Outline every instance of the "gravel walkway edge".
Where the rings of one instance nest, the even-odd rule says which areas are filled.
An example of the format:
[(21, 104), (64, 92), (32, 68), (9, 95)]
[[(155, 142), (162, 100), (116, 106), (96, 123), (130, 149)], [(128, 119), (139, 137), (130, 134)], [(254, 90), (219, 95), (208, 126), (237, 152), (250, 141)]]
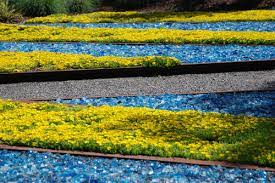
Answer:
[(271, 90), (275, 90), (275, 70), (269, 71), (234, 72), (228, 73), (200, 74), (191, 74), (163, 77), (143, 77), (123, 78), (105, 79), (83, 80), (70, 81), (46, 82), (21, 83), (11, 84), (4, 84), (0, 85), (0, 98), (19, 100), (45, 100), (61, 98), (65, 99), (69, 98), (94, 97), (105, 97), (143, 95), (154, 95), (167, 93), (171, 94), (184, 93), (199, 93), (235, 91)]

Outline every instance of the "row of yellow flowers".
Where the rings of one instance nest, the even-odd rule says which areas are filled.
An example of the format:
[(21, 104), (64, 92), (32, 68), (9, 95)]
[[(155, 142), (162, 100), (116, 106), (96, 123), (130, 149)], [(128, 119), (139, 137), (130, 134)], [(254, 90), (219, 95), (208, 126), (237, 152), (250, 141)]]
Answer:
[(236, 116), (225, 114), (210, 112), (206, 113), (192, 110), (177, 112), (144, 108), (135, 108), (116, 106), (117, 107), (104, 106), (100, 107), (86, 106), (69, 106), (60, 104), (42, 103), (24, 103), (0, 100), (0, 143), (4, 144), (57, 149), (92, 151), (107, 153), (115, 153), (137, 155), (150, 155), (170, 157), (181, 157), (193, 159), (208, 160), (224, 160), (232, 162), (246, 163), (250, 163), (274, 167), (275, 163), (274, 138), (274, 133), (275, 123), (274, 118), (262, 118), (243, 116)]
[(151, 12), (147, 13), (139, 12), (96, 12), (87, 14), (75, 15), (68, 15), (62, 14), (52, 15), (45, 17), (40, 17), (27, 20), (26, 24), (27, 23), (63, 23), (67, 22), (82, 23), (91, 23), (120, 22), (125, 23), (148, 22), (207, 22), (230, 21), (275, 21), (275, 11), (271, 10), (252, 10), (248, 11), (222, 12), (215, 12), (217, 13), (209, 12), (181, 12), (177, 13), (173, 12), (169, 13), (165, 12)]
[(150, 29), (146, 30), (142, 29), (120, 28), (115, 29), (113, 28), (89, 28), (85, 29), (77, 28), (52, 27), (42, 26), (20, 26), (16, 25), (0, 24), (0, 41), (29, 41), (52, 42), (89, 42), (112, 43), (174, 43), (176, 44), (191, 43), (224, 44), (228, 44), (232, 43), (239, 44), (275, 44), (275, 32), (257, 32), (249, 31), (245, 32), (231, 31), (218, 31), (196, 30), (181, 30), (159, 29)]
[(175, 58), (158, 56), (136, 57), (117, 57), (113, 56), (95, 57), (90, 55), (84, 54), (74, 54), (58, 53), (42, 51), (37, 51), (33, 52), (0, 52), (0, 72), (9, 73), (15, 72), (38, 71), (66, 70), (77, 69), (83, 69), (106, 68), (133, 67), (170, 67), (175, 66), (180, 64), (180, 61)]

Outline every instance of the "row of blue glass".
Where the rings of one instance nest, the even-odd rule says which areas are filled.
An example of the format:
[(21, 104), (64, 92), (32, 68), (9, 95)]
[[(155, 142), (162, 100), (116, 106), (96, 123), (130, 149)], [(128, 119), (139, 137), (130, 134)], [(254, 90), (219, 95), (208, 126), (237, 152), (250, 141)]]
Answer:
[(268, 181), (275, 182), (274, 174), (261, 170), (234, 169), (230, 169), (219, 166), (204, 167), (195, 165), (194, 166), (183, 164), (173, 164), (150, 161), (144, 161), (126, 160), (80, 157), (68, 155), (63, 155), (47, 153), (39, 153), (31, 151), (21, 152), (1, 150), (0, 153), (0, 182), (15, 182), (19, 183), (32, 182), (66, 182), (81, 183), (85, 182), (90, 183), (112, 183), (116, 182), (123, 183), (134, 183), (147, 182), (158, 183), (162, 182), (177, 183), (185, 183), (190, 182), (194, 183), (209, 182), (250, 182), (265, 183)]
[(86, 23), (57, 23), (35, 24), (29, 24), (32, 25), (37, 25), (63, 27), (69, 27), (90, 28), (125, 28), (148, 29), (152, 29), (150, 28), (157, 29), (162, 28), (169, 29), (192, 30), (201, 30), (224, 31), (266, 31), (270, 32), (275, 31), (275, 22), (269, 21), (263, 22), (265, 21), (261, 22), (251, 21), (253, 22), (222, 22), (206, 23), (208, 22), (202, 23), (174, 23), (170, 22), (152, 23)]
[(177, 58), (183, 62), (190, 63), (224, 62), (257, 60), (275, 59), (275, 46), (262, 45), (254, 46), (228, 45), (194, 45), (190, 44), (178, 45), (127, 45), (105, 44), (79, 43), (42, 43), (20, 42), (0, 42), (0, 51), (21, 51), (25, 52), (42, 50), (46, 51), (68, 53), (86, 54), (90, 54), (96, 56), (106, 56), (111, 55), (124, 57), (139, 56), (168, 56)]
[(122, 105), (120, 106), (135, 107), (147, 107), (155, 109), (159, 109), (176, 111), (187, 110), (197, 110), (207, 112), (212, 112), (227, 113), (235, 115), (244, 115), (262, 117), (275, 117), (275, 113), (273, 109), (275, 98), (275, 91), (271, 91), (269, 92), (251, 92), (229, 93), (221, 93), (199, 94), (193, 95), (189, 94), (185, 95), (175, 94), (166, 94), (154, 96), (131, 96), (125, 97), (125, 96), (109, 98), (87, 98), (67, 100), (58, 99), (55, 101), (59, 103), (72, 104), (90, 105), (97, 106), (108, 105), (113, 106)]

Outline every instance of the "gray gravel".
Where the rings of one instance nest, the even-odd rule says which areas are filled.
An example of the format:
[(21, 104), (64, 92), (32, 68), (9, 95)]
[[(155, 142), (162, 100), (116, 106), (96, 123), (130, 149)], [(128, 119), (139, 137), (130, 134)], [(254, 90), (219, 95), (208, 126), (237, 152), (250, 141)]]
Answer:
[(275, 70), (271, 71), (245, 72), (224, 73), (206, 74), (193, 74), (163, 77), (152, 77), (144, 78), (140, 77), (132, 78), (98, 79), (92, 80), (68, 81), (60, 82), (42, 82), (28, 83), (6, 84), (0, 85), (0, 97), (5, 98), (25, 100), (26, 99), (38, 99), (43, 100), (61, 98), (77, 98), (85, 96), (88, 97), (104, 97), (130, 95), (146, 95), (168, 93), (181, 93), (204, 92), (235, 91), (275, 89)]

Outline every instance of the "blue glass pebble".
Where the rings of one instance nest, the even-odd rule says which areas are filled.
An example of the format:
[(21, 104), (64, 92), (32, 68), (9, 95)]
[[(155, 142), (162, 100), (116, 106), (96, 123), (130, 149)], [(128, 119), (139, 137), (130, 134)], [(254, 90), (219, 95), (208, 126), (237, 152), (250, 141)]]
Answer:
[(267, 172), (262, 170), (232, 169), (219, 166), (214, 166), (206, 167), (194, 165), (161, 163), (154, 161), (142, 161), (121, 159), (93, 158), (46, 153), (38, 153), (33, 151), (21, 152), (2, 150), (0, 150), (0, 182), (16, 182), (20, 183), (27, 182), (72, 182), (76, 183), (85, 182), (96, 182), (100, 183), (111, 182), (120, 182), (124, 183), (133, 182), (160, 182), (179, 183), (192, 182), (196, 183), (207, 182), (255, 182), (259, 183), (274, 182), (274, 173)]
[(141, 56), (168, 56), (177, 58), (184, 63), (197, 63), (218, 62), (247, 61), (252, 60), (256, 60), (275, 59), (275, 46), (269, 45), (259, 45), (255, 46), (235, 45), (232, 44), (228, 45), (195, 45), (191, 44), (177, 45), (125, 45), (105, 44), (83, 43), (42, 43), (20, 42), (0, 42), (0, 51), (20, 51), (24, 52), (37, 51), (41, 51), (60, 52), (65, 53), (86, 54), (90, 54), (96, 56), (109, 56), (111, 55), (124, 57)]
[(160, 109), (176, 111), (187, 110), (197, 110), (207, 112), (214, 112), (227, 113), (235, 115), (242, 115), (262, 117), (275, 117), (275, 113), (273, 109), (275, 98), (275, 91), (268, 91), (266, 92), (251, 92), (229, 93), (221, 93), (199, 94), (194, 95), (188, 94), (189, 95), (179, 94), (165, 94), (154, 96), (137, 96), (105, 98), (87, 98), (67, 100), (62, 100), (58, 99), (56, 102), (60, 103), (71, 104), (75, 104), (99, 106), (106, 105), (114, 106), (118, 105), (130, 107), (147, 107), (156, 109)]
[(275, 31), (275, 23), (271, 21), (263, 21), (259, 22), (255, 21), (247, 21), (243, 22), (216, 22), (210, 23), (212, 22), (196, 23), (186, 23), (188, 22), (182, 23), (165, 22), (157, 23), (90, 23), (86, 24), (82, 23), (57, 23), (35, 24), (26, 24), (28, 25), (32, 25), (62, 27), (69, 27), (90, 28), (125, 28), (148, 29), (158, 29), (162, 28), (169, 29), (192, 30), (196, 30), (200, 29), (200, 30), (223, 31), (228, 31), (226, 30), (233, 31), (265, 31), (270, 32)]

